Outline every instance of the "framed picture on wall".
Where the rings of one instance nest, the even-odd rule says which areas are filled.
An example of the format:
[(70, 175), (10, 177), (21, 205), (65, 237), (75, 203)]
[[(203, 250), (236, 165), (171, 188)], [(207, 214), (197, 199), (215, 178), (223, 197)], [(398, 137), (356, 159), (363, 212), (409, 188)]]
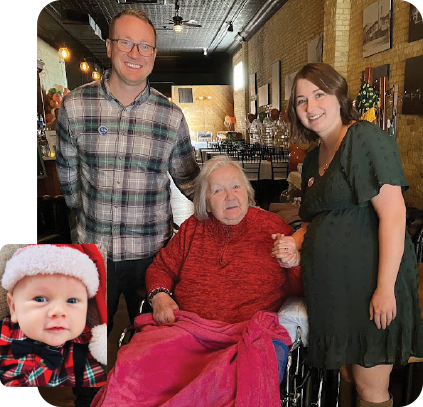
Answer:
[(422, 93), (423, 87), (423, 76), (421, 73), (423, 70), (423, 55), (420, 56), (406, 59), (404, 85), (404, 93), (402, 107), (402, 114), (419, 115), (423, 115), (423, 97)]
[(423, 22), (421, 13), (419, 11), (414, 5), (410, 4), (409, 21), (409, 34), (408, 41), (411, 42), (418, 40), (423, 38)]
[(269, 104), (269, 83), (258, 88), (258, 107), (270, 105)]
[(257, 109), (256, 104), (257, 104), (256, 100), (252, 100), (251, 102), (250, 100), (250, 112), (248, 113), (251, 113), (255, 115), (257, 113)]
[(254, 73), (249, 75), (249, 88), (250, 98), (252, 98), (256, 96), (257, 92), (257, 73)]
[[(380, 78), (385, 76), (389, 78), (390, 66), (389, 64), (385, 64), (374, 68), (371, 70), (373, 71), (372, 76), (372, 83), (369, 85), (372, 85), (375, 90), (379, 91), (380, 85)], [(365, 79), (365, 71), (362, 71), (361, 81)]]
[(272, 88), (271, 97), (272, 101), (271, 102), (272, 108), (276, 108), (276, 109), (280, 110), (281, 104), (281, 86), (280, 77), (281, 65), (280, 61), (278, 61), (273, 64), (272, 65)]
[(392, 29), (391, 18), (391, 0), (379, 0), (364, 9), (363, 16), (363, 57), (367, 57), (374, 54), (384, 51), (391, 48), (392, 39), (391, 33)]
[(295, 77), (297, 73), (297, 71), (285, 76), (285, 99), (286, 101), (289, 100), (291, 93), (291, 91)]
[(321, 34), (321, 35), (308, 42), (308, 57), (307, 62), (309, 63), (320, 62), (318, 63), (323, 62), (323, 34)]

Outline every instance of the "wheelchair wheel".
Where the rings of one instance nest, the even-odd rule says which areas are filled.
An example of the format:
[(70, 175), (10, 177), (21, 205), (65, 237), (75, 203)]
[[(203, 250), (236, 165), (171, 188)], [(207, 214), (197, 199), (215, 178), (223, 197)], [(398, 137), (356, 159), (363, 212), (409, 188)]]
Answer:
[(338, 376), (338, 370), (311, 369), (310, 382), (310, 397), (306, 406), (321, 407), (334, 407), (338, 406), (338, 390), (339, 392), (338, 383), (339, 383)]

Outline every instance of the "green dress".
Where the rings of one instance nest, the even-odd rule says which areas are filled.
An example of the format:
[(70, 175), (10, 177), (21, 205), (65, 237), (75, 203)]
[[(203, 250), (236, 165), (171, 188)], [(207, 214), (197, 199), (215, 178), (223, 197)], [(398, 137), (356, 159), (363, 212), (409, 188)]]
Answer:
[(398, 185), (407, 188), (397, 147), (395, 141), (375, 125), (361, 120), (350, 127), (326, 172), (320, 177), (318, 170), (318, 147), (311, 151), (304, 161), (302, 173), (302, 201), (299, 213), (303, 221), (310, 222), (302, 247), (301, 262), (310, 325), (308, 358), (311, 366), (337, 369), (346, 364), (357, 364), (367, 367), (383, 364), (406, 364), (410, 356), (423, 356), (423, 327), (417, 289), (418, 275), (416, 259), (412, 241), (406, 231), (404, 252), (395, 286), (395, 293), (397, 304), (397, 316), (386, 330), (378, 330), (374, 322), (370, 321), (369, 305), (377, 283), (378, 257), (378, 217), (370, 201), (384, 184)]

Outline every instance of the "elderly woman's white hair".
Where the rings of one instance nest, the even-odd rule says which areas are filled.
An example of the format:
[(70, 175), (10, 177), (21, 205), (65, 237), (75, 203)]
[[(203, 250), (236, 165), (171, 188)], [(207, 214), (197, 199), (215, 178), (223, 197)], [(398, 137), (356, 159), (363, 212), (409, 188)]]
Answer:
[(194, 214), (198, 220), (204, 220), (208, 218), (207, 205), (207, 196), (210, 187), (209, 183), (209, 179), (213, 171), (226, 166), (231, 165), (239, 171), (247, 189), (248, 201), (249, 206), (255, 206), (254, 191), (240, 164), (224, 154), (219, 156), (216, 156), (207, 161), (203, 166), (201, 171), (196, 180), (195, 192), (193, 201), (194, 205)]

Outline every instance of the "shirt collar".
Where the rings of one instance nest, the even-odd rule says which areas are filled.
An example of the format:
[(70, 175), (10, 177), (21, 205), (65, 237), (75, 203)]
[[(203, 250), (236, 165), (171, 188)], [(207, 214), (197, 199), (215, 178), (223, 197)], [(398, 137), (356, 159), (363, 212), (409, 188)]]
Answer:
[[(112, 69), (109, 69), (104, 72), (101, 82), (101, 85), (102, 89), (106, 95), (109, 100), (114, 100), (120, 103), (115, 97), (110, 90), (108, 83), (108, 80), (110, 77)], [(148, 79), (147, 78), (146, 86), (144, 90), (139, 94), (131, 104), (132, 105), (139, 105), (146, 101), (149, 98), (150, 94), (150, 84)]]

